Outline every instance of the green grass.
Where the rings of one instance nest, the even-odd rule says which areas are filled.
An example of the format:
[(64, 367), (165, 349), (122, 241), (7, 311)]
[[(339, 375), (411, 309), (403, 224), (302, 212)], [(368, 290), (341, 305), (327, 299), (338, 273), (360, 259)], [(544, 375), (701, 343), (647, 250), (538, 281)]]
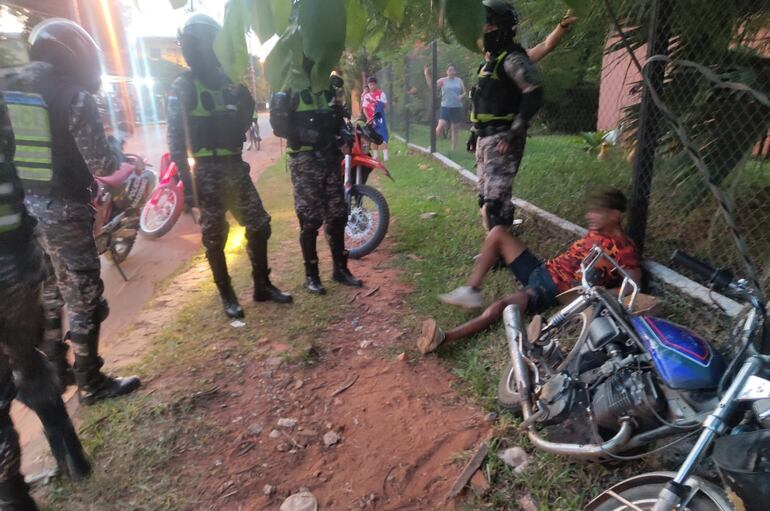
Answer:
[[(160, 333), (148, 341), (148, 353), (138, 363), (119, 372), (140, 374), (147, 386), (153, 386), (153, 380), (161, 378), (184, 382), (183, 386), (166, 384), (134, 395), (81, 410), (81, 440), (97, 464), (90, 480), (75, 484), (59, 479), (49, 489), (47, 509), (72, 511), (134, 509), (170, 510), (196, 509), (196, 496), (185, 492), (194, 486), (204, 467), (180, 467), (175, 464), (176, 456), (204, 448), (208, 439), (221, 434), (218, 425), (210, 421), (200, 405), (208, 399), (217, 399), (218, 374), (242, 376), (248, 360), (276, 355), (298, 362), (309, 360), (321, 347), (315, 345), (316, 334), (339, 318), (345, 302), (342, 294), (333, 292), (322, 298), (305, 294), (291, 307), (291, 314), (282, 314), (280, 305), (254, 305), (245, 291), (240, 294), (248, 327), (238, 329), (227, 326), (214, 286), (207, 279), (202, 287)], [(270, 242), (274, 272), (273, 281), (296, 294), (301, 291), (304, 275), (300, 256), (281, 262), (275, 254), (279, 245), (296, 243), (291, 185), (281, 161), (264, 173), (259, 182), (259, 191), (272, 218), (273, 235)], [(235, 290), (242, 291), (250, 287), (250, 269), (244, 246), (228, 245), (228, 257)], [(230, 240), (242, 239), (242, 228), (233, 228)], [(184, 268), (188, 268), (201, 261), (200, 256)], [(271, 351), (271, 346), (279, 344), (281, 350)], [(218, 353), (221, 348), (231, 354)]]
[[(676, 167), (673, 160), (661, 158), (657, 161), (653, 180), (645, 249), (647, 257), (666, 263), (675, 248), (683, 249), (714, 264), (733, 269), (739, 275), (745, 269), (730, 232), (718, 211), (716, 202), (707, 190), (700, 174)], [(575, 135), (538, 135), (528, 137), (524, 159), (514, 184), (513, 194), (572, 222), (582, 223), (584, 199), (591, 193), (616, 186), (631, 196), (632, 168), (620, 147), (611, 147), (605, 160), (599, 161), (596, 156), (585, 151), (582, 137)], [(720, 187), (734, 202), (734, 217), (754, 263), (765, 276), (764, 287), (770, 292), (770, 262), (766, 255), (770, 249), (770, 208), (766, 207), (770, 199), (770, 168), (766, 161), (753, 158), (733, 171)], [(458, 142), (460, 150), (452, 152), (449, 140), (438, 139), (437, 150), (470, 170), (474, 170), (474, 156), (464, 150), (466, 134), (462, 134)], [(412, 125), (410, 141), (426, 148), (429, 144), (429, 131), (426, 125)], [(680, 157), (677, 161), (690, 161)]]
[[(472, 266), (472, 256), (476, 254), (484, 235), (473, 190), (452, 171), (443, 168), (430, 158), (406, 154), (403, 144), (394, 143), (389, 168), (396, 182), (383, 180), (379, 183), (388, 199), (394, 219), (389, 235), (395, 240), (396, 264), (404, 269), (404, 278), (416, 290), (410, 297), (413, 313), (403, 320), (413, 326), (427, 316), (436, 318), (441, 326), (454, 326), (471, 318), (474, 314), (442, 305), (435, 296), (463, 284)], [(533, 451), (533, 468), (523, 476), (516, 476), (493, 455), (488, 460), (484, 468), (493, 481), (492, 491), (486, 497), (476, 497), (469, 502), (467, 509), (518, 509), (514, 499), (520, 493), (530, 493), (542, 510), (577, 510), (602, 488), (628, 474), (637, 465), (626, 465), (623, 470), (578, 464), (556, 456)], [(498, 379), (508, 359), (502, 325), (498, 325), (489, 331), (441, 350), (438, 355), (449, 365), (462, 384), (459, 389), (488, 410), (499, 412), (501, 420), (491, 444), (496, 448), (518, 445), (528, 448), (528, 442), (514, 429), (518, 419), (498, 407), (495, 397)], [(666, 315), (702, 331), (724, 332), (724, 325), (716, 315), (664, 289), (658, 289), (664, 297)], [(559, 252), (572, 240), (571, 236), (536, 218), (526, 217), (520, 233), (525, 242), (541, 257), (549, 257)], [(485, 282), (484, 295), (487, 303), (514, 288), (509, 272), (496, 272)], [(428, 220), (421, 219), (420, 214), (434, 211), (438, 216)]]

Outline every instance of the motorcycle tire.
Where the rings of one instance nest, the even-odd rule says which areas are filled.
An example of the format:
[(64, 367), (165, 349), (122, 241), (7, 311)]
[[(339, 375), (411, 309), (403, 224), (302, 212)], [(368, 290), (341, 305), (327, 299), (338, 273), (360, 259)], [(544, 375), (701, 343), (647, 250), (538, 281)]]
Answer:
[[(155, 189), (142, 209), (140, 216), (140, 230), (143, 236), (152, 239), (157, 239), (168, 233), (175, 225), (184, 210), (184, 195), (181, 189), (175, 183), (170, 183)], [(168, 207), (166, 201), (161, 204), (165, 218), (162, 218), (158, 221), (150, 217), (150, 215), (157, 212), (159, 202), (164, 200), (172, 202)]]
[(122, 264), (128, 257), (134, 245), (136, 238), (136, 231), (132, 236), (123, 238), (124, 246), (120, 251), (108, 250), (106, 253), (113, 262), (117, 264)]
[[(345, 243), (351, 259), (359, 259), (373, 252), (383, 240), (388, 230), (390, 214), (388, 204), (382, 193), (369, 185), (354, 185), (351, 189), (348, 196), (349, 204), (349, 212), (348, 223), (345, 229)], [(374, 205), (372, 212), (361, 206), (363, 199), (369, 199)], [(376, 214), (376, 226), (370, 226)], [(361, 244), (353, 244), (353, 242), (364, 240)]]
[[(655, 505), (659, 494), (665, 483), (648, 483), (626, 488), (616, 494), (644, 511), (652, 510)], [(733, 511), (720, 505), (705, 493), (701, 491), (697, 493), (684, 509), (686, 511)], [(589, 508), (593, 511), (630, 511), (634, 509), (621, 502), (609, 494), (605, 494)]]
[(497, 401), (500, 406), (518, 413), (521, 409), (520, 400), (520, 394), (511, 388), (515, 384), (513, 380), (514, 378), (512, 364), (508, 363), (505, 368), (499, 381), (497, 391)]

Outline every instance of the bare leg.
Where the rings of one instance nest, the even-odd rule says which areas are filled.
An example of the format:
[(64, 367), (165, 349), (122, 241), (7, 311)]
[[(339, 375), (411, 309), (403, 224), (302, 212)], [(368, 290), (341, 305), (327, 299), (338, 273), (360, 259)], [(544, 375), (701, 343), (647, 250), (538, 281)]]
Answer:
[(446, 127), (447, 122), (443, 119), (439, 119), (439, 120), (436, 127), (436, 135), (437, 139), (440, 139)]
[(451, 144), (452, 150), (453, 152), (457, 150), (457, 137), (458, 133), (457, 124), (455, 123), (451, 123), (450, 127), (451, 139)]
[(493, 303), (479, 316), (459, 326), (445, 332), (444, 342), (450, 342), (465, 338), (485, 330), (500, 319), (505, 308), (509, 305), (517, 305), (523, 311), (527, 308), (529, 297), (525, 291), (519, 291)]
[(467, 285), (474, 288), (479, 288), (483, 282), (485, 276), (501, 255), (506, 264), (510, 264), (526, 250), (526, 245), (520, 240), (512, 235), (508, 230), (501, 226), (496, 226), (488, 234), (482, 246), (479, 256), (476, 260), (471, 274), (467, 282)]

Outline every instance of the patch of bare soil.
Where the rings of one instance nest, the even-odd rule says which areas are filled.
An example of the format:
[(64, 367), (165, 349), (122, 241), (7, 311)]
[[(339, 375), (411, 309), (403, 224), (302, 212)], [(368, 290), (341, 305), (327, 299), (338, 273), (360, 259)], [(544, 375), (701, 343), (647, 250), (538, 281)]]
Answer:
[[(304, 487), (317, 496), (321, 510), (373, 509), (384, 510), (429, 510), (453, 507), (443, 499), (463, 466), (453, 462), (479, 443), (488, 430), (481, 411), (465, 402), (452, 388), (453, 377), (434, 356), (413, 362), (398, 353), (412, 346), (414, 333), (403, 328), (399, 319), (407, 306), (408, 288), (399, 282), (397, 269), (379, 267), (389, 258), (384, 248), (360, 262), (351, 262), (352, 271), (364, 279), (367, 287), (361, 290), (331, 289), (349, 294), (349, 304), (343, 320), (317, 335), (315, 352), (307, 362), (290, 365), (278, 356), (247, 362), (244, 371), (197, 376), (213, 378), (221, 398), (202, 402), (197, 409), (224, 432), (220, 437), (208, 439), (204, 449), (181, 454), (175, 464), (199, 483), (189, 490), (195, 494), (201, 509), (254, 510), (277, 509), (284, 498)], [(216, 351), (225, 352), (229, 346), (222, 340)], [(281, 348), (265, 342), (265, 351)]]

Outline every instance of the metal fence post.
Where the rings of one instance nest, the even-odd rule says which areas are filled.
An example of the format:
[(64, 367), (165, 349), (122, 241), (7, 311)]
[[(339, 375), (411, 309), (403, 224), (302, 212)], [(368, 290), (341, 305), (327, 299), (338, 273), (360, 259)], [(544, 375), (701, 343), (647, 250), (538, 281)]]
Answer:
[[(649, 79), (650, 83), (645, 86), (640, 106), (640, 119), (637, 137), (637, 144), (629, 211), (629, 235), (636, 243), (640, 254), (644, 251), (650, 197), (658, 137), (660, 129), (660, 114), (653, 102), (648, 87), (652, 88), (660, 94), (665, 72), (665, 63), (657, 62), (650, 65)], [(651, 12), (647, 54), (648, 58), (654, 55), (668, 55), (670, 31), (671, 0), (654, 0)]]
[(403, 108), (404, 124), (404, 132), (406, 143), (410, 142), (411, 121), (410, 114), (410, 76), (409, 55), (407, 54), (404, 58), (404, 104)]
[(437, 111), (438, 107), (437, 102), (437, 96), (436, 83), (438, 64), (437, 62), (438, 58), (437, 46), (438, 46), (436, 39), (431, 43), (432, 59), (432, 67), (431, 76), (432, 78), (430, 86), (431, 95), (430, 108), (430, 124), (429, 128), (430, 134), (430, 150), (432, 153), (437, 151), (437, 140), (435, 127), (437, 123)]

